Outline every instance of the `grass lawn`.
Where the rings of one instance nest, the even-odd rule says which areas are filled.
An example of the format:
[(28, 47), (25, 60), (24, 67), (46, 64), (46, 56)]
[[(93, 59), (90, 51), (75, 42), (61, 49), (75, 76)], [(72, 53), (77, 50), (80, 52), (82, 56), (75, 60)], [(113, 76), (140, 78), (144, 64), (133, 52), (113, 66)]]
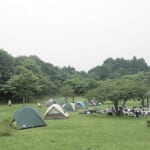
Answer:
[[(9, 136), (0, 137), (0, 150), (146, 150), (150, 149), (150, 127), (147, 127), (146, 122), (148, 120), (150, 120), (150, 117), (131, 118), (129, 117), (116, 117), (104, 116), (99, 114), (85, 115), (79, 115), (78, 112), (71, 112), (69, 119), (55, 120), (47, 120), (46, 122), (48, 126), (28, 129), (22, 130), (14, 130), (13, 135)], [(23, 105), (14, 105), (10, 108), (5, 105), (0, 105), (0, 121), (7, 118), (12, 119), (13, 113), (19, 108)], [(46, 108), (44, 105), (41, 109), (32, 104), (30, 105), (34, 107), (41, 111), (42, 115), (45, 112)]]

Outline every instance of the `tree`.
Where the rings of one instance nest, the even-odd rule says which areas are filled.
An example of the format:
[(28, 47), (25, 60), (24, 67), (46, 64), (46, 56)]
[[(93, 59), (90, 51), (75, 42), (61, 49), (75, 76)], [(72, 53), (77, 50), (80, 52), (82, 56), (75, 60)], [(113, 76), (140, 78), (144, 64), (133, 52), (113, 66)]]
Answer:
[(104, 89), (97, 87), (99, 88), (95, 88), (88, 91), (87, 92), (85, 95), (85, 96), (88, 100), (93, 99), (97, 102), (99, 102), (103, 103), (106, 99), (106, 97), (107, 97)]
[(26, 102), (29, 101), (32, 96), (35, 96), (35, 92), (36, 93), (41, 91), (41, 85), (39, 84), (39, 80), (32, 72), (27, 70), (27, 71), (22, 74), (11, 76), (13, 77), (9, 80), (8, 80), (6, 85), (5, 88), (6, 93), (12, 93), (14, 98), (20, 99), (20, 98), (25, 100)]
[(10, 80), (10, 77), (14, 74), (15, 70), (15, 62), (12, 56), (7, 53), (7, 52), (2, 49), (0, 49), (0, 82), (1, 84), (5, 84), (5, 83), (9, 78)]
[[(92, 98), (93, 98), (97, 101), (104, 102), (102, 101), (108, 100), (112, 101), (113, 104), (116, 111), (116, 114), (119, 114), (119, 107), (123, 107), (126, 103), (126, 102), (132, 98), (139, 97), (141, 95), (143, 96), (145, 94), (145, 90), (139, 90), (142, 92), (136, 92), (138, 91), (137, 89), (141, 87), (137, 86), (139, 87), (136, 89), (137, 85), (137, 83), (135, 81), (127, 79), (119, 79), (117, 80), (108, 80), (101, 82), (99, 87), (95, 89), (89, 91), (86, 96)], [(137, 93), (142, 93), (139, 95), (137, 95)]]
[(150, 89), (147, 93), (147, 107), (150, 107)]
[(124, 58), (119, 58), (115, 59), (109, 58), (104, 61), (103, 65), (99, 66), (95, 66), (97, 67), (91, 69), (88, 73), (89, 77), (91, 77), (98, 80), (105, 80), (109, 78), (110, 79), (114, 79), (120, 77), (124, 75), (135, 74), (139, 72), (147, 72), (149, 71), (149, 67), (148, 66), (143, 58), (137, 59), (134, 55), (133, 59), (129, 60), (125, 60)]
[(72, 87), (68, 85), (65, 85), (61, 87), (60, 90), (60, 94), (65, 97), (66, 104), (67, 102), (68, 97), (72, 97), (73, 99), (73, 103), (74, 101), (74, 92)]
[(147, 92), (149, 91), (149, 87), (144, 83), (143, 82), (140, 82), (136, 83), (136, 85), (134, 89), (135, 93), (135, 97), (139, 100), (141, 100), (141, 104), (144, 108), (145, 104), (145, 100), (147, 97)]

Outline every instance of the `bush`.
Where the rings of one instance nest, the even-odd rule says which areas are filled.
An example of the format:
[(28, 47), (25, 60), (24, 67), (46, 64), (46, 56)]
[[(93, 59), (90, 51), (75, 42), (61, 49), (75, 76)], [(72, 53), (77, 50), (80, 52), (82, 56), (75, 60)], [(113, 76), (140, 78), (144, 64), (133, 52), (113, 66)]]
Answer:
[(4, 120), (0, 121), (0, 137), (5, 136), (11, 136), (14, 128), (11, 121), (7, 120)]
[(150, 128), (150, 120), (147, 120), (147, 126), (149, 126)]

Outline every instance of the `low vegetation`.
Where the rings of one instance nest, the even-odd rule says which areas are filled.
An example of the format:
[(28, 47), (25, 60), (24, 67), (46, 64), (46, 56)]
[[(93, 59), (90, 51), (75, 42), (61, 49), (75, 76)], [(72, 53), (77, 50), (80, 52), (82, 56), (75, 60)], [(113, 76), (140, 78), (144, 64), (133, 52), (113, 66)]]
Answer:
[(150, 127), (150, 120), (147, 120), (147, 126)]
[(1, 120), (0, 123), (0, 137), (5, 136), (11, 136), (15, 128), (12, 123), (11, 118), (10, 120), (6, 119), (3, 119), (5, 120)]

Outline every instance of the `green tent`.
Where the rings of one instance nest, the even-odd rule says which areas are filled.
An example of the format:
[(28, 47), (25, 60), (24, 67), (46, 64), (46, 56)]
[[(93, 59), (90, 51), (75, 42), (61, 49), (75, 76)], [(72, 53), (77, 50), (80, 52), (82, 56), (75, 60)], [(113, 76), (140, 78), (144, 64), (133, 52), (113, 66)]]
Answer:
[(46, 126), (46, 124), (44, 120), (42, 118), (39, 112), (34, 109), (30, 107), (24, 107), (20, 109), (14, 113), (14, 119), (13, 119), (16, 123), (17, 129), (22, 129), (35, 127), (42, 126)]
[(67, 103), (63, 105), (63, 108), (67, 111), (71, 111), (69, 112), (74, 111), (75, 111), (75, 104), (73, 103)]
[(61, 107), (64, 103), (65, 105), (65, 98), (61, 98), (57, 100), (57, 102)]

